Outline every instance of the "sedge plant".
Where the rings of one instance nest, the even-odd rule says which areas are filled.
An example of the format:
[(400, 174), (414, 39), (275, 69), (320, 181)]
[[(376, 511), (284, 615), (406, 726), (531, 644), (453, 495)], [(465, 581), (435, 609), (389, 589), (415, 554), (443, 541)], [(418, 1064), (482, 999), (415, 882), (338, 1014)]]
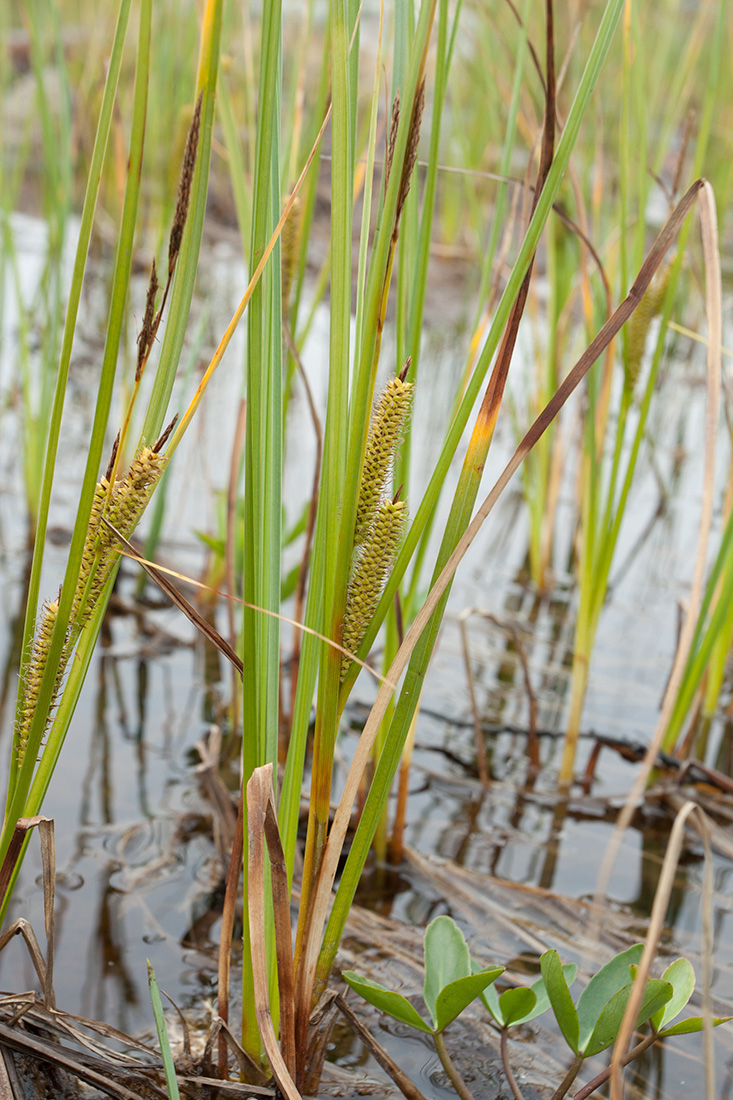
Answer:
[[(366, 480), (364, 474), (387, 297), (415, 155), (418, 125), (422, 121), (426, 54), (435, 5), (423, 3), (412, 33), (398, 110), (393, 103), (385, 173), (366, 281), (360, 339), (352, 349), (349, 319), (354, 134), (352, 64), (358, 9), (334, 4), (331, 9), (332, 141), (329, 383), (322, 468), (305, 614), (308, 632), (302, 643), (290, 737), (278, 809), (284, 864), (292, 880), (299, 806), (312, 701), (316, 695), (315, 730), (308, 825), (294, 964), (295, 1069), (286, 1086), (306, 1080), (310, 1011), (327, 981), (364, 862), (383, 811), (419, 699), (419, 688), (429, 663), (453, 570), (467, 544), (469, 523), (501, 399), (526, 288), (526, 278), (542, 227), (548, 218), (621, 8), (608, 4), (572, 109), (553, 157), (551, 130), (554, 111), (549, 109), (536, 206), (517, 261), (451, 425), (426, 493), (413, 515), (356, 654), (366, 658), (431, 517), (452, 458), (503, 337), (503, 343), (479, 413), (435, 571), (432, 598), (415, 619), (392, 663), (359, 743), (336, 816), (331, 824), (333, 756), (339, 718), (359, 668), (342, 650), (358, 568), (363, 566), (356, 520)], [(252, 740), (245, 748), (245, 780), (257, 745), (263, 766), (274, 766), (277, 724), (276, 660), (265, 658), (275, 647), (260, 625), (263, 651), (256, 656), (257, 615), (246, 613), (245, 667), (250, 666), (246, 703)], [(572, 390), (631, 314), (700, 189), (693, 187), (644, 265), (637, 285), (549, 404), (508, 469), (515, 469)], [(273, 598), (272, 554), (267, 516), (245, 504), (245, 593), (259, 590), (261, 603)], [(398, 678), (408, 669), (386, 734), (356, 833), (333, 900), (331, 891), (352, 806)], [(276, 400), (279, 392), (268, 350), (259, 345), (256, 384)], [(260, 480), (250, 491), (262, 502), (270, 469), (258, 448), (246, 477)], [(260, 395), (252, 407), (260, 440), (281, 438), (271, 430), (270, 408)], [(245, 986), (245, 1037), (249, 1045), (255, 1033), (256, 1003), (264, 1004), (265, 991), (252, 989), (251, 1003)], [(276, 284), (261, 307), (269, 324), (282, 300)], [(277, 179), (274, 144), (264, 169), (271, 191)], [(272, 969), (268, 978), (270, 1012), (276, 1017), (277, 993)], [(274, 932), (261, 934), (257, 927), (257, 942), (269, 944), (267, 958), (274, 959)], [(267, 215), (271, 226), (281, 203), (273, 193)], [(548, 86), (552, 86), (552, 49), (548, 51)], [(276, 33), (268, 29), (262, 47), (277, 40)], [(262, 920), (273, 924), (266, 907)]]
[[(307, 1080), (310, 1012), (327, 982), (363, 865), (382, 815), (419, 698), (419, 689), (431, 656), (453, 571), (496, 496), (572, 391), (633, 312), (701, 188), (692, 187), (644, 264), (633, 290), (550, 401), (475, 521), (470, 522), (512, 355), (534, 252), (554, 201), (621, 10), (621, 4), (608, 4), (561, 138), (553, 151), (554, 108), (548, 107), (534, 212), (517, 260), (458, 405), (428, 488), (400, 542), (392, 527), (402, 496), (385, 488), (400, 427), (388, 438), (377, 482), (368, 474), (381, 405), (373, 415), (387, 301), (412, 179), (424, 109), (428, 48), (437, 5), (426, 0), (409, 35), (399, 99), (393, 99), (387, 152), (369, 264), (363, 264), (362, 322), (351, 345), (351, 245), (356, 139), (354, 49), (358, 39), (358, 6), (332, 4), (329, 25), (331, 60), (331, 196), (329, 385), (302, 646), (282, 785), (278, 801), (279, 838), (271, 887), (281, 900), (282, 872), (293, 881), (298, 821), (313, 697), (316, 701), (309, 815), (291, 987), (283, 1004), (281, 952), (275, 928), (282, 901), (248, 906), (243, 977), (243, 1042), (254, 1060), (263, 1058), (261, 1021), (267, 1020), (267, 1056), (272, 1066), (272, 1023), (287, 1018), (287, 1055), (278, 1084), (288, 1096)], [(243, 572), (244, 780), (248, 787), (265, 768), (272, 776), (277, 757), (279, 716), (278, 612), (282, 518), (279, 491), (282, 462), (282, 283), (277, 266), (252, 299), (248, 353)], [(359, 660), (366, 658), (431, 518), (454, 453), (497, 353), (443, 539), (430, 600), (416, 616), (390, 668), (363, 733), (333, 823), (331, 813), (334, 749), (340, 717), (356, 678)], [(278, 127), (272, 124), (280, 97), (281, 14), (274, 4), (263, 18), (251, 254), (253, 263), (272, 233), (282, 207), (283, 191)], [(334, 897), (331, 892), (353, 803), (380, 730), (385, 734), (359, 824)], [(254, 851), (260, 828), (246, 823), (255, 803), (243, 806), (243, 833), (251, 842), (245, 869), (246, 894), (250, 896), (250, 878), (263, 859)], [(552, 9), (548, 4), (547, 99), (554, 103)], [(383, 724), (398, 678), (407, 673), (386, 732)], [(362, 577), (369, 571), (377, 590), (362, 598)], [(392, 372), (407, 386), (410, 380), (398, 362)], [(357, 606), (368, 608), (354, 631)]]
[[(566, 732), (559, 776), (563, 788), (571, 783), (595, 637), (608, 590), (611, 569), (649, 421), (649, 414), (664, 355), (667, 328), (676, 299), (689, 225), (681, 230), (677, 254), (659, 274), (626, 328), (620, 348), (621, 370), (616, 371), (611, 349), (603, 375), (588, 375), (579, 484), (580, 520), (577, 544), (577, 608)], [(661, 146), (646, 154), (648, 121), (639, 67), (634, 60), (636, 49), (648, 50), (648, 41), (639, 32), (637, 10), (628, 6), (623, 27), (622, 96), (619, 173), (621, 231), (618, 235), (618, 271), (623, 285), (627, 285), (629, 269), (638, 267), (643, 255), (646, 227), (644, 216), (635, 216), (633, 233), (625, 230), (632, 217), (630, 207), (643, 211), (648, 203), (651, 181), (645, 158), (659, 162), (665, 151)], [(718, 9), (707, 64), (703, 106), (692, 159), (693, 179), (701, 172), (709, 148), (714, 106), (720, 93), (721, 67), (720, 43), (725, 19), (725, 4)], [(689, 92), (689, 72), (700, 62), (698, 34), (687, 43), (684, 68), (688, 76), (688, 84), (676, 89), (676, 96)], [(672, 125), (668, 104), (663, 114), (667, 139)], [(645, 351), (650, 335), (655, 336), (649, 362)], [(646, 153), (640, 160), (637, 154), (639, 148)]]
[[(41, 600), (41, 574), (50, 500), (56, 470), (65, 393), (100, 180), (109, 135), (131, 6), (128, 0), (121, 0), (83, 209), (46, 443), (35, 543), (28, 592), (15, 727), (0, 852), (5, 856), (19, 818), (34, 816), (44, 797), (74, 712), (119, 563), (116, 535), (133, 532), (167, 461), (160, 453), (168, 434), (161, 430), (166, 406), (160, 395), (170, 392), (181, 350), (192, 293), (205, 206), (218, 58), (220, 6), (215, 0), (206, 6), (202, 26), (197, 102), (168, 251), (164, 296), (168, 298), (168, 319), (153, 390), (158, 405), (151, 404), (141, 440), (129, 465), (122, 466), (119, 447), (113, 448), (106, 475), (100, 479), (130, 273), (144, 139), (151, 42), (151, 4), (141, 4), (136, 49), (137, 62), (127, 182), (113, 282), (106, 340), (85, 472), (65, 575), (58, 594)], [(154, 267), (138, 352), (138, 378), (147, 364), (161, 318), (162, 302), (156, 301), (157, 279)], [(1, 902), (4, 915), (20, 865), (18, 860), (10, 887)]]

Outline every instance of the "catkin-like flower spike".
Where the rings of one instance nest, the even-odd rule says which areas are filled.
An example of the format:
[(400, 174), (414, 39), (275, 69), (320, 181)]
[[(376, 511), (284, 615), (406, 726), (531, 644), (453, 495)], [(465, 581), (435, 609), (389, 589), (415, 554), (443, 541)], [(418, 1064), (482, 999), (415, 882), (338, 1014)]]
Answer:
[[(281, 281), (282, 309), (283, 317), (286, 317), (288, 308), (293, 281), (299, 254), (303, 220), (303, 207), (300, 197), (296, 196), (293, 206), (286, 220), (281, 233)], [(286, 196), (283, 205), (288, 201)]]
[[(95, 490), (69, 622), (56, 674), (47, 728), (50, 723), (50, 712), (55, 704), (66, 669), (81, 631), (91, 617), (119, 555), (119, 549), (114, 536), (103, 521), (106, 517), (125, 537), (129, 537), (141, 517), (166, 464), (167, 459), (151, 447), (143, 447), (135, 458), (125, 476), (111, 486), (106, 476), (101, 479)], [(30, 655), (23, 676), (22, 696), (16, 728), (19, 765), (26, 750), (59, 606), (58, 599), (44, 605), (35, 633)]]
[[(139, 451), (126, 474), (110, 487), (105, 478), (98, 484), (82, 560), (82, 565), (75, 595), (73, 623), (75, 633), (70, 636), (69, 647), (73, 648), (78, 632), (90, 619), (113, 568), (119, 557), (119, 549), (114, 536), (104, 522), (104, 517), (127, 539), (137, 525), (164, 470), (167, 460), (152, 447), (145, 446)], [(98, 494), (102, 503), (101, 509), (97, 509)]]
[(105, 475), (96, 485), (77, 581), (69, 622), (73, 628), (67, 641), (67, 648), (71, 651), (78, 635), (78, 630), (87, 618), (88, 590), (95, 565), (107, 541), (107, 533), (102, 523), (102, 519), (108, 499), (110, 488), (108, 479)]
[(385, 194), (386, 191), (392, 166), (400, 115), (400, 93), (398, 89), (393, 100), (389, 134), (388, 139), (385, 165), (384, 186)]
[[(405, 517), (405, 502), (400, 500), (381, 502), (364, 545), (358, 550), (353, 572), (348, 588), (344, 621), (343, 646), (351, 652), (356, 652), (370, 624), (392, 567), (401, 540)], [(351, 662), (345, 655), (341, 667), (341, 679), (343, 680)]]
[(633, 389), (637, 381), (651, 324), (657, 315), (661, 312), (669, 283), (671, 265), (668, 265), (650, 285), (628, 322), (627, 360), (625, 378), (626, 388)]
[[(144, 511), (155, 487), (161, 476), (166, 464), (166, 459), (151, 447), (145, 446), (137, 453), (124, 477), (113, 485), (108, 514), (109, 522), (127, 538), (133, 531)], [(112, 535), (109, 540), (113, 542)]]
[(135, 381), (139, 381), (152, 346), (156, 331), (155, 316), (155, 300), (159, 287), (155, 259), (153, 259), (142, 325), (137, 340), (138, 349)]
[(199, 141), (203, 91), (198, 98), (187, 136), (178, 188), (177, 203), (169, 241), (168, 264), (168, 278), (172, 276), (180, 248), (187, 215)]
[(373, 416), (368, 436), (358, 499), (355, 529), (355, 544), (359, 545), (365, 541), (370, 527), (386, 491), (396, 448), (399, 443), (409, 414), (413, 384), (405, 381), (399, 376), (388, 383), (380, 398)]
[(395, 218), (395, 231), (399, 223), (403, 209), (409, 192), (411, 180), (417, 157), (422, 118), (425, 101), (425, 77), (423, 79), (417, 93), (413, 110), (405, 159), (402, 174)]
[[(57, 617), (59, 604), (57, 600), (44, 603), (34, 636), (29, 659), (23, 675), (23, 695), (16, 726), (16, 740), (18, 756), (17, 762), (19, 767), (24, 757), (39, 695), (40, 686), (46, 666), (50, 643)], [(56, 696), (61, 673), (57, 677), (52, 704)]]

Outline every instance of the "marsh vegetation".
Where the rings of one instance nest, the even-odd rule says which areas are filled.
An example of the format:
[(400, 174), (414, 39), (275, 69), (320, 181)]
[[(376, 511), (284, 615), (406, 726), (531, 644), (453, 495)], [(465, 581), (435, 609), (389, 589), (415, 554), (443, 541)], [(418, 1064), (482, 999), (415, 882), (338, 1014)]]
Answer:
[[(274, 1086), (286, 1096), (387, 1087), (380, 1064), (407, 1096), (587, 1096), (591, 1086), (642, 1097), (727, 1096), (732, 1071), (716, 1022), (733, 1014), (726, 892), (731, 856), (730, 648), (733, 641), (733, 526), (726, 342), (731, 83), (726, 60), (732, 28), (726, 4), (458, 2), (223, 5), (121, 0), (116, 10), (21, 0), (1, 13), (3, 144), (0, 171), (0, 565), (4, 581), (0, 708), (7, 781), (0, 873), (4, 926), (22, 917), (52, 935), (36, 981), (16, 944), (0, 954), (8, 1015), (0, 1020), (0, 1044), (74, 1025), (59, 1007), (150, 1041), (136, 1049), (131, 1091), (197, 1089), (206, 1096)], [(149, 1000), (146, 956), (186, 1022), (172, 1070), (155, 976)], [(416, 1033), (384, 1028), (340, 978)], [(701, 1021), (691, 1038), (661, 1037), (680, 1011)], [(154, 1083), (153, 1005), (167, 1072)], [(425, 928), (425, 1012), (404, 1001), (420, 989)], [(119, 1096), (121, 1070), (109, 1048), (108, 1085)], [(589, 991), (578, 1001), (565, 984), (576, 972)]]

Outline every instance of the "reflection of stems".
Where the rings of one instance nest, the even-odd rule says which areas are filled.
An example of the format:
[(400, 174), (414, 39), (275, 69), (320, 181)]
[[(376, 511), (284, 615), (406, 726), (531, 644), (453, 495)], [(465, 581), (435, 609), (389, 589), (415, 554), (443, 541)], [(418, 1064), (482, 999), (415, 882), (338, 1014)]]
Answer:
[(507, 1044), (508, 1029), (502, 1026), (500, 1034), (500, 1048), (503, 1070), (515, 1100), (524, 1100), (515, 1078), (508, 1059)]
[[(574, 1100), (586, 1100), (590, 1095), (604, 1084), (610, 1077), (611, 1069), (609, 1065), (575, 1094)], [(652, 1032), (627, 1053), (621, 1065), (625, 1066), (638, 1057), (655, 1042), (658, 1037), (657, 1032)]]
[(581, 1067), (583, 1060), (583, 1053), (578, 1053), (575, 1058), (559, 1087), (553, 1095), (552, 1100), (560, 1100), (565, 1096), (576, 1077)]
[(460, 1075), (451, 1059), (445, 1046), (441, 1032), (434, 1032), (433, 1037), (436, 1049), (441, 1062), (454, 1088), (462, 1100), (474, 1100), (473, 1096)]

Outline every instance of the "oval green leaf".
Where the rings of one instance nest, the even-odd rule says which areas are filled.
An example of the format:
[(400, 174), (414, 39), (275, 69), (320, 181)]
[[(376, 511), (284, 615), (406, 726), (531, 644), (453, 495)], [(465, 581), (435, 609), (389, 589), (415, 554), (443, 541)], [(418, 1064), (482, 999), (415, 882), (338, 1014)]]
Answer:
[(574, 1053), (578, 1053), (579, 1020), (577, 1011), (570, 994), (558, 953), (553, 949), (542, 954), (540, 962), (542, 974), (549, 1001), (566, 1042)]
[(605, 1007), (613, 996), (629, 983), (630, 965), (638, 964), (643, 951), (643, 944), (637, 944), (615, 956), (593, 976), (579, 997), (577, 1008), (579, 1023), (579, 1031), (578, 1050), (584, 1050)]
[[(516, 1017), (512, 1014), (512, 1020), (507, 1020), (504, 1011), (504, 994), (499, 994), (494, 985), (490, 986), (481, 994), (481, 998), (486, 1008), (497, 1023), (501, 1026), (515, 1026), (529, 1022), (540, 1016), (550, 1008), (550, 1003), (543, 978), (539, 978), (528, 988), (533, 992), (535, 1000), (531, 1008), (526, 1011), (523, 1015)], [(577, 964), (563, 964), (562, 969), (568, 986), (572, 985), (577, 974)], [(507, 989), (505, 993), (513, 992), (513, 989)], [(511, 1000), (505, 1004), (514, 1004)]]
[(435, 1012), (436, 1031), (440, 1032), (446, 1027), (474, 1000), (503, 973), (504, 967), (493, 967), (465, 977), (457, 979), (441, 989), (436, 999)]
[(517, 987), (503, 992), (498, 1000), (503, 1019), (503, 1024), (507, 1027), (518, 1024), (526, 1019), (536, 1007), (537, 997), (536, 993), (530, 988)]
[[(616, 1038), (626, 1009), (633, 983), (629, 984), (614, 994), (602, 1010), (590, 1037), (582, 1052), (585, 1057), (594, 1055), (612, 1045)], [(671, 983), (657, 979), (648, 980), (637, 1018), (635, 1028), (647, 1022), (656, 1011), (670, 1000), (673, 995), (673, 988)]]
[[(678, 1022), (678, 1023), (666, 1028), (659, 1033), (660, 1037), (693, 1033), (702, 1031), (704, 1024), (702, 1017), (692, 1017)], [(733, 1017), (723, 1017), (721, 1018), (713, 1017), (712, 1022), (714, 1026), (730, 1021)]]
[(388, 990), (379, 984), (362, 977), (351, 971), (345, 971), (343, 977), (350, 987), (368, 1002), (397, 1020), (417, 1030), (430, 1034), (432, 1030), (406, 998), (401, 994)]
[[(533, 1009), (525, 1016), (521, 1019), (515, 1021), (515, 1024), (521, 1024), (530, 1022), (544, 1013), (550, 1008), (550, 1002), (543, 978), (540, 978), (532, 984), (530, 988), (536, 994), (536, 1003)], [(562, 971), (568, 987), (572, 986), (577, 975), (577, 964), (563, 964)]]
[(671, 1000), (651, 1018), (651, 1022), (656, 1031), (660, 1031), (674, 1020), (688, 1002), (694, 990), (695, 984), (695, 977), (694, 970), (690, 962), (682, 956), (668, 966), (662, 975), (662, 979), (671, 983), (674, 991)]
[[(428, 925), (424, 939), (425, 977), (423, 994), (425, 1003), (432, 1018), (435, 1030), (443, 1030), (439, 1025), (436, 1010), (438, 996), (445, 987), (457, 980), (471, 975), (471, 963), (469, 950), (462, 932), (449, 916), (439, 916)], [(473, 996), (478, 995), (479, 989)]]
[(496, 990), (495, 986), (492, 984), (485, 989), (481, 994), (481, 999), (492, 1017), (500, 1026), (504, 1026), (504, 1020), (501, 1012), (499, 995)]

